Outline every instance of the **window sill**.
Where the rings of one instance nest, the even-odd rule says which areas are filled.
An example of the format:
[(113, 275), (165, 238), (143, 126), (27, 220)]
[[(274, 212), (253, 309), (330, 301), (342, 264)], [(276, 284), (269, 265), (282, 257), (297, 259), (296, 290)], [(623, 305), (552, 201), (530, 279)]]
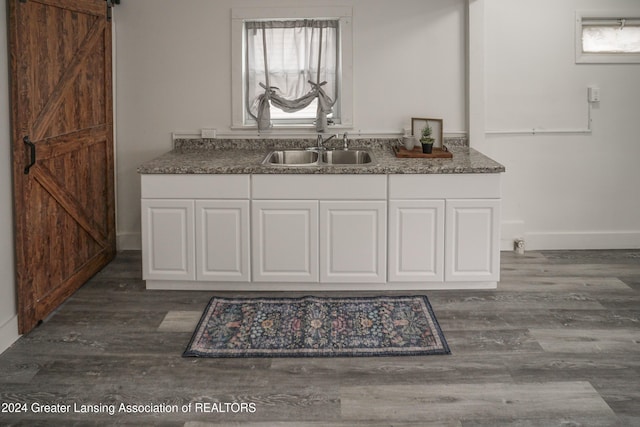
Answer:
[[(235, 125), (230, 127), (230, 130), (235, 131), (249, 131), (261, 133), (272, 133), (282, 131), (286, 132), (291, 131), (297, 131), (297, 133), (307, 131), (311, 134), (316, 134), (315, 125), (301, 124), (298, 125), (291, 124), (287, 125), (273, 125), (273, 127), (269, 129), (259, 131), (256, 125), (239, 126)], [(331, 130), (349, 130), (354, 128), (350, 125), (337, 124), (328, 126), (328, 132), (324, 133), (331, 133)]]

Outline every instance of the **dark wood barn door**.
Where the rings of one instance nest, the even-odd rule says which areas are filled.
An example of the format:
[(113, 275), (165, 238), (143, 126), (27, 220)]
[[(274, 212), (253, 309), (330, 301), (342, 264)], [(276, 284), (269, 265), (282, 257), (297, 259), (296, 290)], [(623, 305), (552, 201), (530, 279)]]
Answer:
[(113, 258), (115, 251), (112, 94), (111, 25), (106, 0), (9, 0), (9, 28), (14, 191), (18, 312), (20, 333), (27, 333)]

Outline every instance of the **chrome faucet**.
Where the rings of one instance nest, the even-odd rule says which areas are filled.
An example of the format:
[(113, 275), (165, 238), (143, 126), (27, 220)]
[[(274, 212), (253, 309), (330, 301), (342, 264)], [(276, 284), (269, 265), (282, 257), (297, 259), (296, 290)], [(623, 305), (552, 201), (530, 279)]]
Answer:
[(317, 137), (317, 143), (316, 147), (313, 147), (313, 150), (324, 151), (327, 149), (322, 145), (326, 142), (334, 138), (338, 138), (338, 134), (332, 135), (326, 139), (323, 139), (323, 138), (322, 134), (318, 134)]
[(348, 150), (348, 141), (347, 136), (348, 138), (348, 134), (346, 131), (343, 135), (343, 150)]

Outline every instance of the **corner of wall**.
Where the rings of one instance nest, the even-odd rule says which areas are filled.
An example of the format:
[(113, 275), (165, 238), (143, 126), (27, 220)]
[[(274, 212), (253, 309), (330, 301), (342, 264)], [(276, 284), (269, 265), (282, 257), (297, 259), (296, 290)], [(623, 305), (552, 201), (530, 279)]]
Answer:
[(469, 142), (470, 146), (488, 155), (485, 139), (485, 9), (484, 0), (467, 1), (467, 44), (466, 48), (467, 62), (466, 72), (467, 76), (467, 126), (469, 134)]
[(17, 315), (15, 315), (6, 322), (0, 326), (0, 354), (10, 347), (20, 336), (18, 333), (18, 324)]
[(141, 232), (118, 232), (117, 235), (117, 251), (132, 250), (142, 250), (141, 237)]

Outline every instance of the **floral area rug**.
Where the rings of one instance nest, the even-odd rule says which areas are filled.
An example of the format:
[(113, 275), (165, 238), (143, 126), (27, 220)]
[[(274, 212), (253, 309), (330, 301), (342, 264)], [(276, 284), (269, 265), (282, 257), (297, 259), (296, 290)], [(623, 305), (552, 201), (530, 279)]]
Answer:
[(209, 303), (183, 356), (206, 357), (320, 357), (352, 356), (385, 356), (450, 354), (449, 348), (426, 296), (360, 297), (324, 298), (307, 296), (302, 298), (212, 298)]

